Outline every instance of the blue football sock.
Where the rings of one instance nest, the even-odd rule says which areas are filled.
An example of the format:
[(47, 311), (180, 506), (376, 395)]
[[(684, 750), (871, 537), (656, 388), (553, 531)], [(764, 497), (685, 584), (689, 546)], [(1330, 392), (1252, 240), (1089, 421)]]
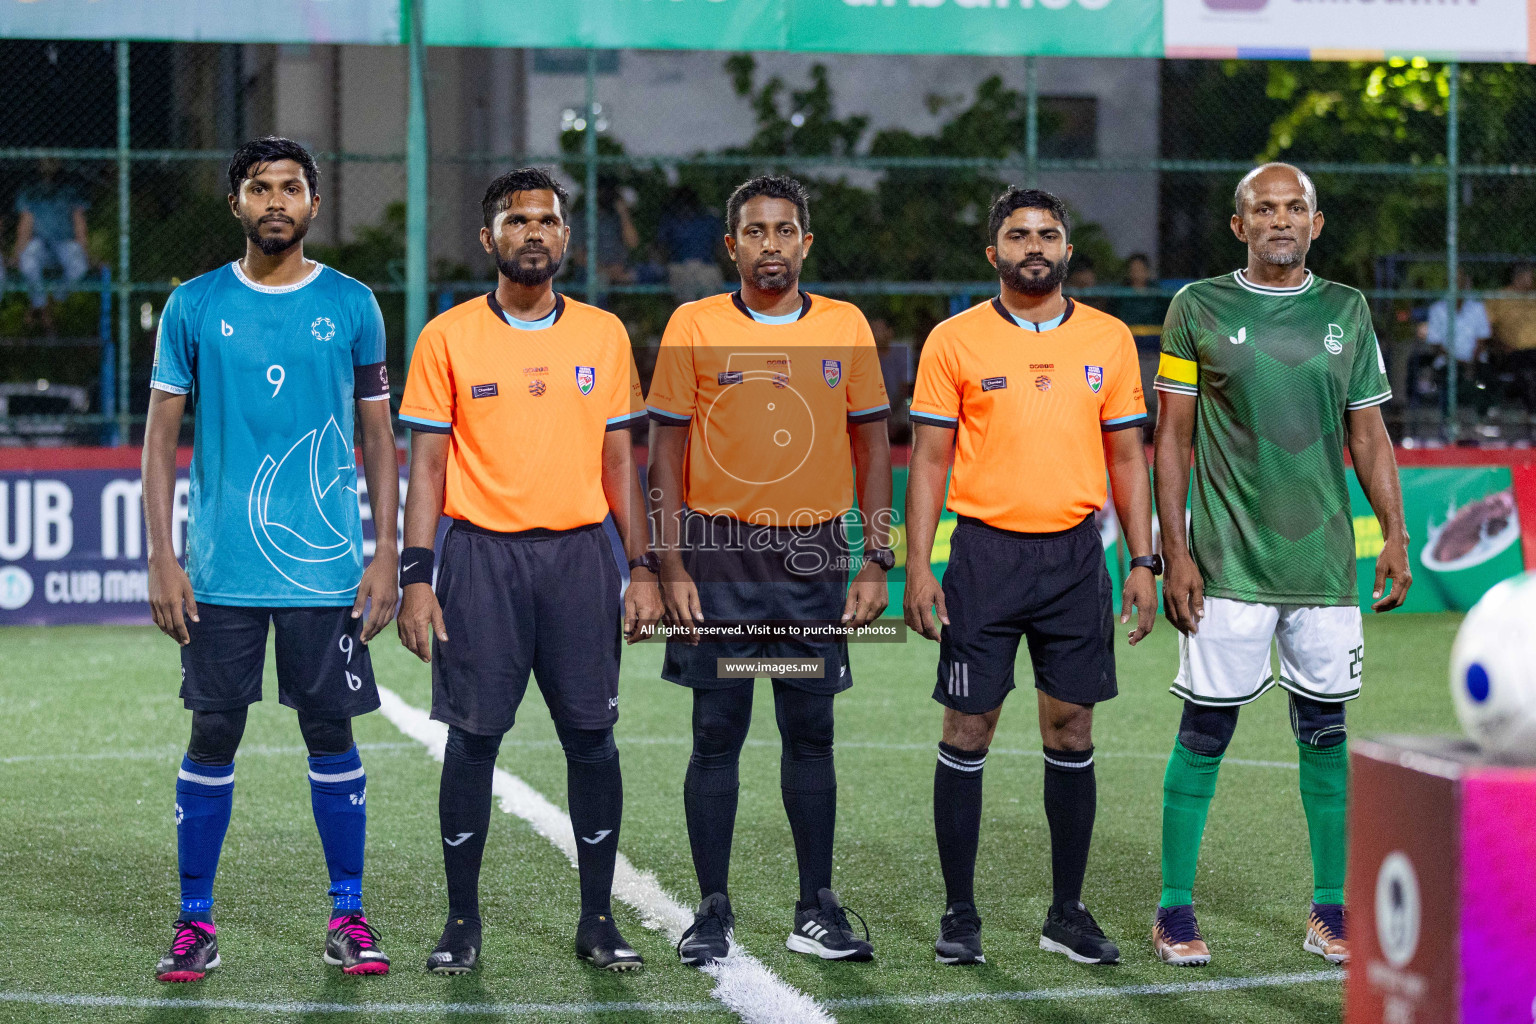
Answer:
[(313, 812), (326, 860), (334, 912), (360, 911), (366, 828), (365, 790), (366, 778), (356, 745), (344, 753), (308, 758)]
[(198, 764), (185, 755), (177, 778), (175, 810), (177, 824), (181, 903), (180, 918), (212, 924), (213, 887), (222, 845), (231, 817), (234, 771), (233, 763), (220, 766)]

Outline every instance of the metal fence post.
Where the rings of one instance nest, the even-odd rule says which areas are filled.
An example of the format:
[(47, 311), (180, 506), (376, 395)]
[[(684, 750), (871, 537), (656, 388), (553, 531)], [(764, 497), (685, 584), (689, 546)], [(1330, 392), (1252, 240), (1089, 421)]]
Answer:
[(1026, 132), (1025, 139), (1026, 183), (1029, 188), (1038, 186), (1039, 136), (1038, 109), (1038, 86), (1036, 56), (1030, 55), (1025, 57), (1026, 97)]
[(428, 211), (428, 183), (429, 161), (424, 79), (425, 53), (423, 39), (422, 13), (424, 0), (407, 0), (403, 10), (407, 18), (409, 65), (409, 92), (407, 158), (405, 369), (408, 373), (417, 338), (427, 322), (429, 244)]
[(1459, 62), (1448, 63), (1447, 149), (1446, 274), (1447, 351), (1451, 355), (1447, 360), (1445, 414), (1445, 434), (1448, 441), (1455, 443), (1458, 437), (1457, 399), (1458, 363), (1456, 356), (1457, 310), (1459, 284)]
[(117, 301), (118, 305), (116, 402), (117, 426), (112, 442), (115, 447), (129, 442), (130, 296), (129, 292), (130, 272), (130, 116), (129, 41), (121, 40), (116, 43), (117, 85), (117, 172), (118, 232)]
[(585, 129), (583, 137), (585, 166), (584, 189), (586, 302), (593, 304), (597, 303), (599, 294), (598, 269), (598, 199), (596, 99), (597, 49), (589, 48), (586, 55), (585, 90)]

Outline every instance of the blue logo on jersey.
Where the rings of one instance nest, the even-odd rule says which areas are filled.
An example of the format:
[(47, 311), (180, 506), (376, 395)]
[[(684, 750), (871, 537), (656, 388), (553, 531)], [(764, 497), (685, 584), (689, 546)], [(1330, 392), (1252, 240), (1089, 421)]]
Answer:
[(1099, 366), (1084, 365), (1086, 379), (1091, 391), (1096, 394), (1101, 390), (1103, 379), (1103, 368)]
[(595, 368), (590, 366), (575, 366), (576, 382), (581, 395), (589, 395), (595, 386)]
[(350, 506), (357, 506), (354, 454), (333, 417), (321, 428), (310, 430), (280, 456), (264, 455), (248, 497), (248, 516), (251, 533), (260, 552), (279, 574), (299, 588), (314, 594), (342, 594), (354, 591), (356, 585), (332, 589), (326, 585), (336, 577), (326, 564), (354, 557), (352, 539), (343, 530), (349, 523)]
[(827, 360), (823, 359), (822, 364), (824, 379), (829, 387), (835, 388), (841, 380), (841, 362), (838, 360)]

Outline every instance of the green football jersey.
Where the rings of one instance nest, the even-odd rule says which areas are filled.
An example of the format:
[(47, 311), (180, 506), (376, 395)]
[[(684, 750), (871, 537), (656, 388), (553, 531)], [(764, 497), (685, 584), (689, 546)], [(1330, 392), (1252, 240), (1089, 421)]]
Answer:
[(1240, 271), (1187, 285), (1174, 298), (1166, 318), (1156, 389), (1197, 397), (1189, 538), (1208, 595), (1267, 604), (1346, 605), (1358, 601), (1353, 527), (1343, 453), (1347, 412), (1383, 403), (1392, 396), (1367, 302), (1359, 290), (1308, 275), (1303, 285), (1286, 289), (1253, 286)]

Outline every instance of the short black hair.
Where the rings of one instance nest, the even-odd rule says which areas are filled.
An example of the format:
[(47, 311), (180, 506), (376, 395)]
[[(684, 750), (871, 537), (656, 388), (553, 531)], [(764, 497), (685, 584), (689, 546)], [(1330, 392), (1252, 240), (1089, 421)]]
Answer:
[(750, 179), (737, 187), (727, 201), (726, 216), (728, 233), (734, 235), (738, 228), (741, 208), (753, 198), (766, 197), (787, 200), (795, 205), (801, 230), (806, 233), (810, 232), (809, 213), (809, 194), (804, 185), (792, 177), (781, 175), (765, 175)]
[(482, 210), (485, 227), (491, 229), (496, 216), (507, 208), (514, 193), (528, 191), (550, 191), (556, 196), (561, 217), (565, 219), (569, 202), (569, 193), (548, 171), (537, 167), (526, 167), (512, 170), (500, 176), (490, 183), (482, 200)]
[(318, 169), (314, 158), (302, 145), (288, 138), (276, 136), (265, 136), (247, 142), (236, 151), (231, 160), (228, 171), (230, 194), (238, 194), (243, 181), (250, 177), (254, 169), (285, 159), (292, 160), (300, 165), (312, 196), (318, 195)]
[(1042, 190), (1030, 188), (1022, 189), (1011, 185), (995, 199), (990, 209), (988, 225), (989, 244), (995, 244), (1002, 226), (1011, 214), (1018, 209), (1028, 208), (1045, 210), (1061, 223), (1065, 235), (1070, 237), (1071, 224), (1066, 206), (1056, 195)]

